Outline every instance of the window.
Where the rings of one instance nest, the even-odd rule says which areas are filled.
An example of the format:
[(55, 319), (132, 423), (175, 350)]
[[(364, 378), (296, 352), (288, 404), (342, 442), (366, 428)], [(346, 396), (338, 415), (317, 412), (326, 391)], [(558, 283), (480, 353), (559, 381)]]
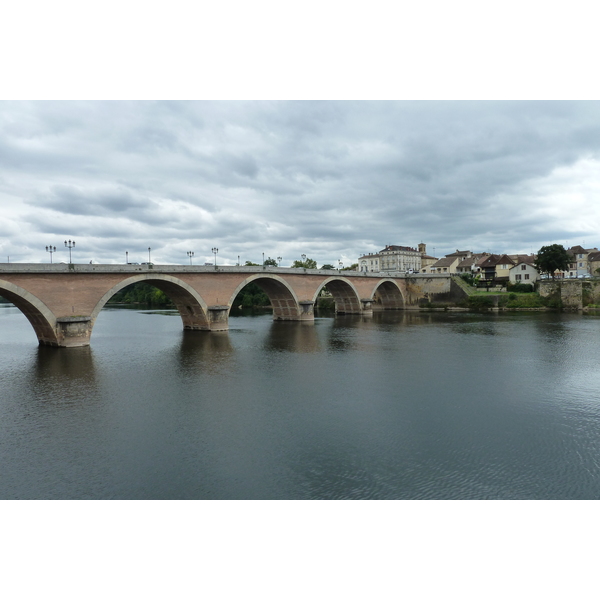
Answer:
[(530, 278), (530, 276), (527, 272), (524, 276), (525, 281), (526, 280), (529, 280)]
[(526, 270), (526, 265), (521, 265), (521, 270)]
[(516, 274), (515, 277), (516, 280), (519, 281), (521, 280), (521, 274)]

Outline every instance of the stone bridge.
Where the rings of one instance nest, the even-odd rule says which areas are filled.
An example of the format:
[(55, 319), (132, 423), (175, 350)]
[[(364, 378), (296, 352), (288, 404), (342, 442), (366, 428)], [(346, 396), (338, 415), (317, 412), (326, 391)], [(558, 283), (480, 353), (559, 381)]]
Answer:
[(182, 319), (184, 329), (216, 331), (227, 330), (229, 313), (237, 294), (249, 283), (255, 283), (263, 289), (270, 299), (275, 320), (314, 320), (314, 306), (321, 291), (326, 288), (334, 298), (336, 313), (369, 315), (375, 310), (387, 310), (417, 308), (420, 304), (451, 300), (456, 288), (449, 275), (389, 275), (348, 271), (313, 270), (272, 267), (218, 267), (200, 266), (41, 264), (0, 263), (0, 295), (20, 309), (34, 328), (40, 344), (63, 347), (88, 346), (94, 323), (101, 310), (111, 297), (125, 287), (138, 282), (150, 284), (161, 290), (172, 300)]

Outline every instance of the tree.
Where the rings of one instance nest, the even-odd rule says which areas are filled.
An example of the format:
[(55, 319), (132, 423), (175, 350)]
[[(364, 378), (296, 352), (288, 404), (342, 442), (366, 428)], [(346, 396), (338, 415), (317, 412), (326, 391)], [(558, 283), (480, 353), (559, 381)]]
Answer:
[(323, 270), (335, 270), (335, 268), (333, 265), (329, 264), (325, 264), (320, 268)]
[(251, 261), (247, 260), (245, 263), (245, 266), (260, 266), (259, 264), (251, 262)]
[(342, 270), (347, 271), (356, 271), (358, 268), (358, 263), (354, 263), (347, 267), (342, 268)]
[(554, 244), (552, 245), (542, 247), (538, 252), (534, 265), (537, 270), (541, 273), (546, 273), (551, 275), (554, 280), (554, 271), (567, 271), (572, 260), (571, 257), (563, 246), (559, 244)]
[(315, 269), (317, 268), (317, 264), (315, 260), (307, 257), (307, 258), (302, 261), (297, 260), (292, 264), (292, 268), (296, 268)]
[(154, 306), (172, 306), (172, 301), (164, 292), (149, 284), (142, 282), (137, 282), (126, 287), (121, 290), (111, 298), (109, 302), (113, 303), (138, 304), (146, 304)]
[(271, 304), (268, 296), (258, 284), (254, 283), (249, 283), (239, 292), (234, 301), (233, 306), (237, 307), (241, 306), (245, 308), (256, 307), (267, 307)]
[(264, 265), (267, 266), (273, 266), (277, 267), (278, 266), (276, 260), (270, 257), (269, 257), (264, 261)]

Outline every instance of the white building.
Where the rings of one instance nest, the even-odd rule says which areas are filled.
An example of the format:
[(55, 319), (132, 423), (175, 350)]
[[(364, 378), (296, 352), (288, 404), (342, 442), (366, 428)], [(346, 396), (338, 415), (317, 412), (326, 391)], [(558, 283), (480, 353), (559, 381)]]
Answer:
[(512, 284), (521, 283), (535, 283), (539, 278), (539, 273), (530, 262), (519, 262), (509, 270), (509, 280)]
[(358, 260), (359, 267), (358, 270), (362, 272), (397, 272), (401, 273), (410, 272), (419, 272), (421, 268), (421, 259), (423, 254), (425, 254), (425, 244), (419, 244), (419, 250), (409, 247), (391, 245), (387, 246), (378, 253), (363, 255)]

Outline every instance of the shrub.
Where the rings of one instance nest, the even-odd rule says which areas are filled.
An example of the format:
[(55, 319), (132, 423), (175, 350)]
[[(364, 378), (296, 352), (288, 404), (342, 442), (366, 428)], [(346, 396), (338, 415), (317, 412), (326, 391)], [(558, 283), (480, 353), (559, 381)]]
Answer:
[[(506, 308), (542, 308), (545, 304), (542, 299), (538, 294), (530, 294), (518, 296), (515, 294), (510, 294), (509, 299), (506, 305)], [(510, 296), (516, 296), (512, 300)]]
[(471, 308), (490, 308), (494, 306), (494, 301), (493, 297), (487, 296), (470, 296), (468, 300), (469, 306)]
[(460, 276), (468, 285), (473, 286), (475, 285), (475, 278), (469, 273), (461, 273)]
[(520, 293), (532, 293), (534, 290), (533, 284), (517, 283), (515, 284), (509, 284), (508, 288), (511, 292)]

